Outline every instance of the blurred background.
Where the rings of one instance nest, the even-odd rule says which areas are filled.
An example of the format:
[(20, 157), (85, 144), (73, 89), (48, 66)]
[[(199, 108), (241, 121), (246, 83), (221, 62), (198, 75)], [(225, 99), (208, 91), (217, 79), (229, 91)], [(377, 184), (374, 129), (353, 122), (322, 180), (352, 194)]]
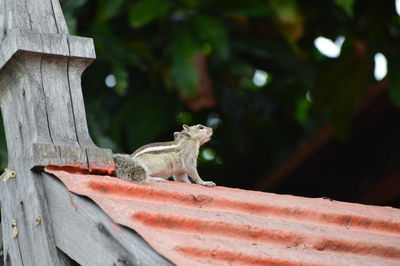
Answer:
[[(199, 171), (203, 179), (215, 181), (218, 185), (312, 197), (327, 197), (337, 200), (400, 207), (400, 77), (400, 0), (352, 0), (159, 0), (60, 0), (71, 34), (94, 38), (97, 59), (83, 75), (83, 91), (91, 136), (98, 146), (110, 148), (115, 152), (131, 153), (140, 146), (151, 142), (173, 140), (173, 132), (181, 130), (182, 124), (203, 124), (214, 128), (214, 138), (202, 148), (199, 161)], [(2, 127), (0, 133), (0, 172), (7, 164), (7, 152)]]

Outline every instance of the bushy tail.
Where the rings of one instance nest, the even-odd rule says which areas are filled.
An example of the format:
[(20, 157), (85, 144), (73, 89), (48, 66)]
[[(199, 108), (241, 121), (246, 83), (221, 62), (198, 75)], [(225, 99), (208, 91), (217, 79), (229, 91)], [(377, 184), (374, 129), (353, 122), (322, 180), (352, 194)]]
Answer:
[(146, 173), (145, 169), (141, 166), (137, 164), (137, 163), (130, 155), (122, 154), (113, 154), (116, 170), (116, 175), (117, 177), (125, 180), (138, 182), (142, 182), (146, 181)]

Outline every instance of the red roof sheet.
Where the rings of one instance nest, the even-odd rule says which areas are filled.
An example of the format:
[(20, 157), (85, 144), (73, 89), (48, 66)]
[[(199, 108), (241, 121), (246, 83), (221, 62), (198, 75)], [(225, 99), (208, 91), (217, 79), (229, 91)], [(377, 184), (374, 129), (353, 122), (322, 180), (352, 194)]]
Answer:
[(144, 184), (137, 184), (112, 177), (73, 173), (49, 167), (45, 170), (57, 176), (72, 192), (89, 197), (96, 203), (116, 222), (134, 229), (158, 252), (178, 265), (344, 265), (400, 265), (400, 210), (388, 207), (379, 207), (333, 201), (326, 199), (314, 199), (220, 187), (210, 188), (198, 185), (173, 182), (151, 182)]

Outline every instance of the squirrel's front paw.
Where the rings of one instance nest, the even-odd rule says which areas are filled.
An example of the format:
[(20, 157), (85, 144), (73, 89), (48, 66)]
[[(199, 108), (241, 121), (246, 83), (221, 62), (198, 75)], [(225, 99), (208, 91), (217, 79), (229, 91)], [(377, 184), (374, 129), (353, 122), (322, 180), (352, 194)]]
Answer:
[(208, 187), (211, 187), (216, 186), (216, 183), (215, 183), (211, 181), (204, 181), (200, 184)]

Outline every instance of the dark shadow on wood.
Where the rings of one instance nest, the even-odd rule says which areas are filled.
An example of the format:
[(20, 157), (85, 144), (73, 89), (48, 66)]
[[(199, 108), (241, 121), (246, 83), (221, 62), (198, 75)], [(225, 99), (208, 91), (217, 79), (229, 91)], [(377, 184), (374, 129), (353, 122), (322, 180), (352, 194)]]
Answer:
[(79, 266), (81, 265), (72, 259), (61, 250), (58, 248), (57, 247), (57, 251), (61, 261), (62, 261), (63, 264), (73, 266)]

